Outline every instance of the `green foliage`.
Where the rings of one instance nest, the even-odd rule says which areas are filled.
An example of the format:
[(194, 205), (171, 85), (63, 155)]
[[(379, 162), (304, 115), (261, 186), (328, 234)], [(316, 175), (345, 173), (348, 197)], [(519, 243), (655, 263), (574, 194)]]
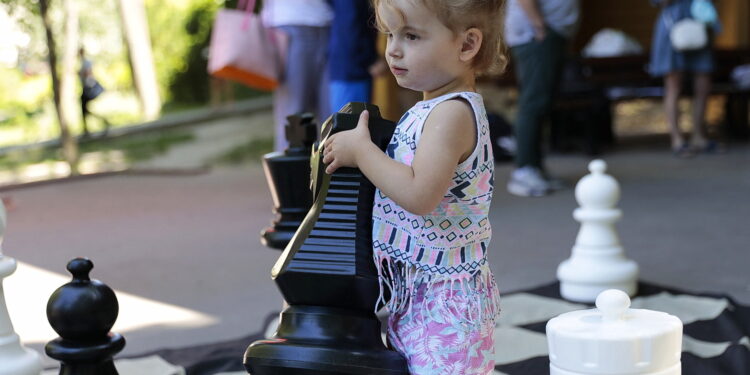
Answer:
[[(92, 103), (92, 111), (105, 116), (115, 126), (139, 121), (139, 109), (122, 29), (117, 0), (5, 0), (0, 0), (0, 10), (8, 13), (20, 29), (29, 36), (30, 43), (19, 51), (19, 67), (0, 67), (0, 145), (35, 142), (60, 136), (52, 99), (51, 81), (47, 64), (47, 42), (38, 2), (45, 1), (49, 4), (49, 22), (56, 39), (59, 66), (57, 72), (62, 72), (62, 53), (64, 49), (64, 3), (71, 1), (78, 8), (80, 45), (85, 46), (87, 56), (93, 63), (94, 75), (106, 89), (106, 93)], [(146, 8), (158, 85), (164, 102), (164, 112), (187, 109), (208, 104), (210, 93), (210, 80), (206, 68), (211, 29), (216, 12), (222, 7), (236, 7), (237, 0), (144, 0)], [(233, 98), (240, 99), (265, 94), (239, 84), (232, 83)], [(69, 124), (74, 133), (80, 128), (80, 122)], [(98, 131), (99, 125), (94, 120), (94, 129)], [(76, 91), (81, 90), (76, 79)], [(76, 106), (71, 113), (80, 111)]]
[(168, 104), (171, 101), (194, 103), (206, 103), (208, 96), (208, 77), (206, 71), (206, 58), (201, 52), (207, 45), (214, 14), (221, 4), (214, 0), (194, 0), (190, 1), (170, 0), (147, 0), (146, 4), (154, 57), (156, 64), (157, 78), (162, 89), (162, 96)]
[[(160, 85), (164, 90), (161, 95), (165, 100), (165, 111), (207, 103), (210, 96), (210, 78), (207, 72), (208, 52), (212, 27), (216, 12), (222, 7), (235, 8), (238, 0), (193, 0), (188, 2), (175, 0), (148, 0), (147, 5), (150, 28), (155, 59), (157, 63), (157, 74)], [(264, 93), (242, 85), (231, 83), (235, 98), (240, 99), (263, 95)], [(257, 1), (256, 10), (260, 7), (261, 1)]]
[(0, 103), (4, 104), (0, 112), (0, 126), (5, 126), (20, 121), (19, 117), (30, 118), (39, 113), (43, 104), (46, 99), (45, 93), (49, 88), (49, 81), (40, 77), (26, 77), (19, 70), (15, 69), (0, 68), (0, 74), (3, 78), (0, 82)]
[(183, 59), (186, 68), (175, 73), (169, 84), (169, 88), (173, 101), (188, 103), (206, 103), (209, 98), (209, 78), (207, 72), (207, 54), (210, 38), (210, 34), (217, 6), (214, 2), (197, 4), (192, 10), (185, 22), (184, 29), (188, 42)]

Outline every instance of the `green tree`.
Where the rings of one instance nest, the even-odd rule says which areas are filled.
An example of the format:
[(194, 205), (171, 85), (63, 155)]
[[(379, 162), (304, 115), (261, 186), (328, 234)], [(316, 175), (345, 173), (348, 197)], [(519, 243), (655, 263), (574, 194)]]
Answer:
[[(50, 13), (50, 0), (0, 0), (4, 4), (6, 4), (11, 12), (19, 11), (19, 8), (31, 14), (37, 15), (43, 26), (47, 48), (46, 52), (52, 86), (53, 99), (56, 115), (60, 130), (60, 136), (63, 156), (70, 167), (71, 174), (78, 174), (78, 156), (77, 143), (70, 131), (69, 121), (63, 108), (64, 99), (62, 94), (58, 63), (57, 43), (53, 29)], [(63, 3), (63, 9), (68, 12), (73, 9), (68, 2), (73, 0), (61, 0)], [(68, 34), (63, 38), (70, 42), (72, 38)], [(71, 28), (65, 27), (66, 33), (72, 32)], [(71, 70), (70, 68), (63, 68), (63, 72)], [(66, 64), (71, 63), (66, 60)]]

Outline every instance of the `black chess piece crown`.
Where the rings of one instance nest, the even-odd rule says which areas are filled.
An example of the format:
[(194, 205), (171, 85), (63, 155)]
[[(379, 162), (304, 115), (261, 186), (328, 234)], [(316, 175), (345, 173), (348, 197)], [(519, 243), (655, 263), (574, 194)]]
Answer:
[(118, 375), (118, 373), (111, 358), (125, 347), (125, 340), (122, 335), (110, 331), (118, 316), (119, 305), (113, 290), (98, 280), (91, 280), (89, 274), (94, 264), (87, 258), (77, 258), (70, 261), (66, 267), (73, 276), (72, 281), (58, 288), (51, 296), (47, 305), (47, 315), (50, 325), (61, 336), (47, 343), (44, 350), (48, 356), (61, 362), (60, 375)]

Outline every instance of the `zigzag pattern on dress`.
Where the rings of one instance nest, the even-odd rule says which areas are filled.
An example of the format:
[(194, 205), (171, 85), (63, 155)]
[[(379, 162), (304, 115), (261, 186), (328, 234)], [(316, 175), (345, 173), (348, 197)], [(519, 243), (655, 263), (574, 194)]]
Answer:
[(485, 258), (467, 263), (446, 267), (441, 267), (436, 265), (420, 264), (416, 264), (410, 261), (410, 254), (402, 251), (387, 244), (376, 240), (372, 242), (374, 247), (386, 253), (391, 257), (402, 261), (409, 264), (418, 269), (432, 273), (447, 275), (451, 275), (466, 272), (472, 273), (488, 262)]

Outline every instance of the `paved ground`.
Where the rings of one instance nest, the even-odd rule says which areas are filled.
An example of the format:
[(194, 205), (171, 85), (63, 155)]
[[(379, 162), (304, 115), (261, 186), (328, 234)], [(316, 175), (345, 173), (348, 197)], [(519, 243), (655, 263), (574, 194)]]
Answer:
[[(236, 167), (223, 167), (192, 175), (127, 175), (85, 179), (8, 191), (16, 206), (9, 214), (9, 222), (3, 245), (4, 254), (19, 260), (19, 270), (5, 281), (6, 298), (17, 333), (33, 348), (41, 351), (43, 343), (57, 336), (47, 325), (43, 309), (51, 292), (69, 279), (64, 266), (71, 257), (86, 256), (95, 262), (94, 276), (117, 290), (121, 305), (120, 316), (114, 330), (124, 334), (128, 342), (123, 354), (130, 355), (240, 337), (255, 332), (267, 315), (280, 309), (281, 300), (268, 272), (279, 253), (261, 246), (257, 234), (272, 220), (270, 196), (260, 164), (255, 162)], [(605, 156), (610, 172), (621, 183), (624, 218), (617, 226), (628, 257), (640, 263), (642, 280), (696, 292), (727, 293), (744, 304), (750, 304), (750, 253), (748, 223), (750, 216), (750, 145), (735, 145), (726, 155), (702, 156), (688, 161), (671, 157), (663, 144), (634, 147), (626, 145)], [(514, 198), (503, 190), (511, 166), (499, 163), (491, 217), (494, 233), (490, 258), (500, 286), (507, 292), (554, 281), (557, 264), (569, 256), (579, 225), (570, 216), (576, 205), (572, 188), (542, 199)], [(197, 127), (198, 140), (151, 162), (150, 166), (192, 168), (248, 137), (270, 135), (270, 112), (261, 112), (243, 117), (228, 118)], [(585, 172), (589, 158), (579, 155), (553, 156), (548, 160), (552, 171), (574, 184)]]

